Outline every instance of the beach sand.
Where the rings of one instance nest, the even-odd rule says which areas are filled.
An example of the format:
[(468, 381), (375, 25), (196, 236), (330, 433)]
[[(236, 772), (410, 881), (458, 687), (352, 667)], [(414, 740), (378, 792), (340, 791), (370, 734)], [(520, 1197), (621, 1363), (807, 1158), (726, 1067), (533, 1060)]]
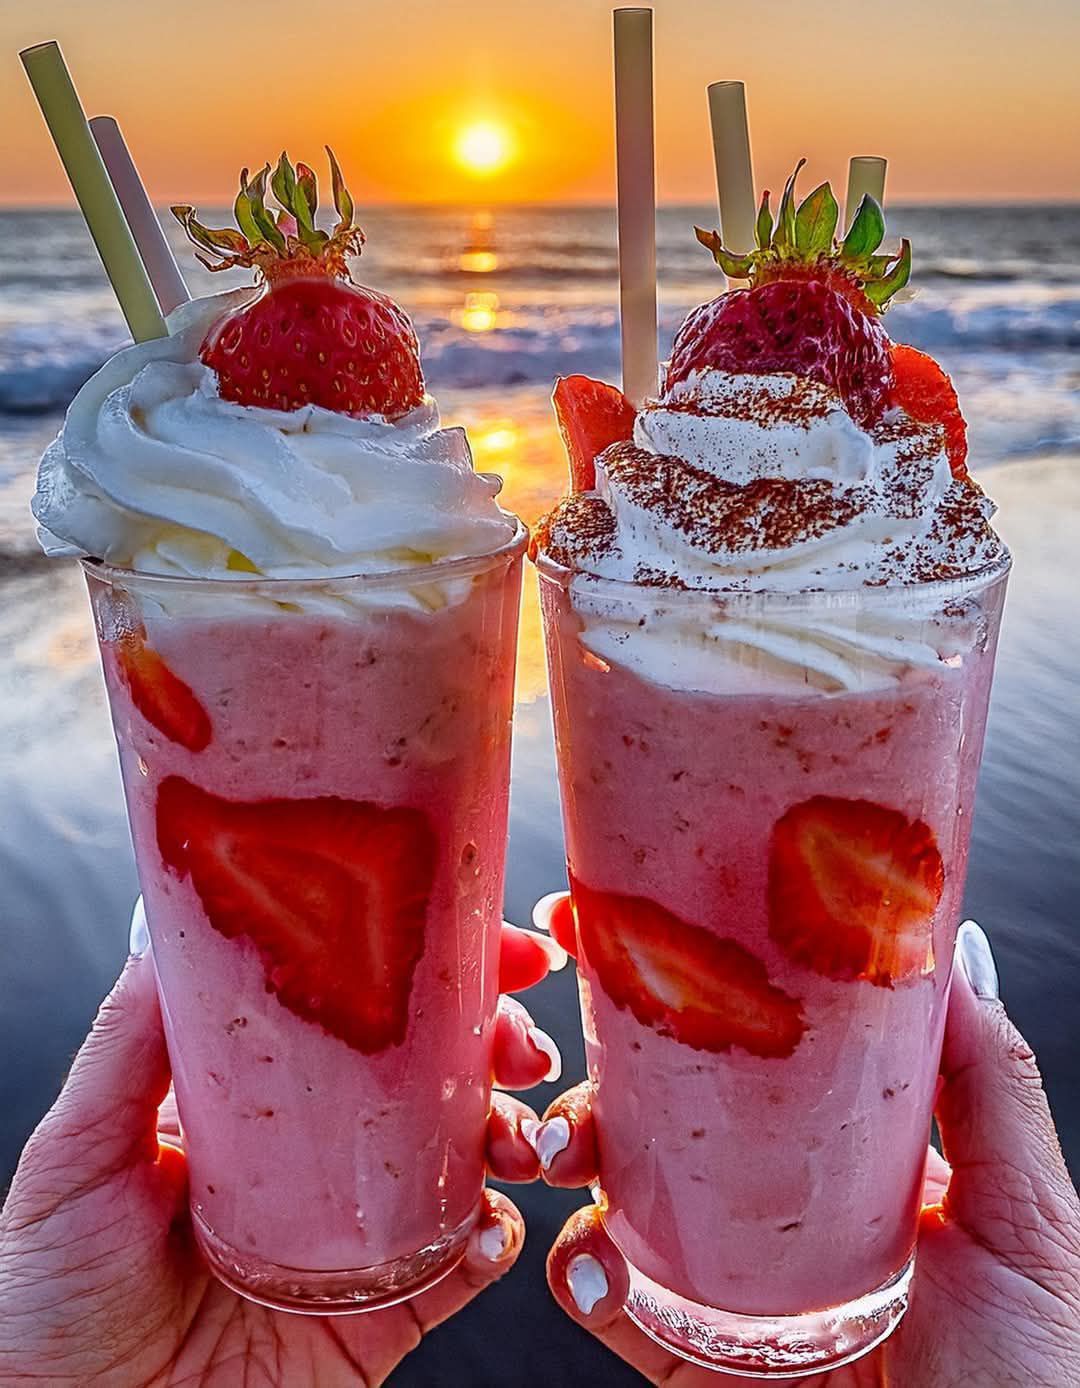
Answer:
[[(13, 653), (0, 669), (0, 902), (6, 945), (0, 976), (0, 1114), (0, 1179), (7, 1181), (23, 1142), (54, 1095), (100, 1000), (123, 963), (135, 883), (115, 754), (82, 578), (75, 564), (25, 560), (0, 570), (0, 648)], [(1080, 1172), (1080, 1078), (1074, 1061), (1080, 1047), (1080, 934), (1073, 926), (1080, 894), (1080, 741), (1076, 734), (1076, 691), (1080, 686), (1080, 604), (1074, 558), (1080, 525), (1080, 458), (1056, 457), (1011, 463), (985, 471), (979, 478), (1000, 504), (1000, 529), (1015, 555), (976, 817), (966, 909), (988, 929), (998, 958), (1005, 1002), (1039, 1055), (1068, 1157)], [(397, 1386), (505, 1383), (490, 1336), (490, 1325), (514, 1325), (514, 1351), (529, 1377), (565, 1384), (640, 1382), (561, 1316), (543, 1289), (543, 1257), (561, 1221), (579, 1199), (574, 1194), (520, 1188), (513, 1191), (530, 1224), (530, 1239), (517, 1271), (413, 1354), (392, 1379)], [(565, 882), (552, 744), (532, 577), (529, 573), (518, 709), (507, 893), (507, 917), (526, 923), (535, 898)], [(557, 446), (539, 390), (499, 415), (470, 419), (479, 466), (506, 473), (506, 502), (532, 520), (556, 489)], [(573, 975), (569, 968), (529, 996), (537, 1021), (557, 1037), (566, 1059), (563, 1084), (576, 1082), (584, 1072)], [(557, 1086), (542, 1086), (529, 1100), (542, 1109)]]

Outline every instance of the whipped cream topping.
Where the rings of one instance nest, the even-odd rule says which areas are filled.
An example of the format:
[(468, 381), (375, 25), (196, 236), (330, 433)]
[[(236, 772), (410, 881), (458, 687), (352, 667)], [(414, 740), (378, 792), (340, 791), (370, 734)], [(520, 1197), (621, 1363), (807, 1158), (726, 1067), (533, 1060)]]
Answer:
[(199, 348), (211, 323), (252, 296), (248, 288), (193, 301), (169, 316), (170, 336), (122, 350), (84, 385), (70, 406), (62, 431), (41, 460), (33, 507), (46, 553), (89, 555), (146, 573), (211, 578), (327, 578), (365, 572), (404, 571), (441, 560), (482, 555), (510, 541), (517, 523), (496, 504), (500, 479), (475, 471), (464, 430), (440, 428), (437, 406), (431, 398), (401, 420), (355, 419), (313, 406), (291, 412), (239, 405), (219, 398), (215, 374), (198, 359)]
[[(1007, 552), (989, 525), (994, 506), (972, 479), (953, 477), (941, 425), (918, 422), (894, 408), (869, 432), (858, 426), (830, 387), (791, 374), (743, 375), (707, 370), (696, 373), (638, 412), (632, 441), (612, 445), (596, 459), (596, 490), (566, 498), (541, 525), (537, 545), (556, 562), (576, 572), (571, 592), (586, 621), (586, 642), (601, 656), (635, 664), (655, 677), (712, 688), (717, 653), (780, 684), (811, 683), (826, 689), (878, 687), (912, 665), (936, 666), (958, 653), (956, 632), (926, 630), (934, 609), (919, 594), (918, 585), (962, 580), (994, 566)], [(780, 593), (846, 592), (863, 587), (891, 589), (889, 601), (828, 618), (760, 609), (751, 620), (717, 620), (708, 634), (674, 590)], [(619, 602), (589, 579), (634, 582), (654, 594), (651, 616), (619, 612)]]

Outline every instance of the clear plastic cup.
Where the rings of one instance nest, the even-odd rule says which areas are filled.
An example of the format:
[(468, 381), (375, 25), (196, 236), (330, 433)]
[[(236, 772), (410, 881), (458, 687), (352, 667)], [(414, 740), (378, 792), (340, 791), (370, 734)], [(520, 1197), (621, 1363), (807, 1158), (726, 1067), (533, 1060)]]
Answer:
[(123, 776), (191, 1179), (191, 1210), (199, 1245), (216, 1275), (243, 1295), (273, 1307), (324, 1314), (387, 1305), (437, 1281), (460, 1259), (481, 1198), (497, 987), (516, 641), (524, 529), (496, 553), (397, 572), (318, 580), (248, 579), (206, 581), (152, 576), (85, 562)]
[(897, 1325), (906, 1305), (969, 836), (1008, 561), (970, 581), (836, 592), (710, 594), (599, 580), (539, 559), (569, 870), (575, 909), (582, 1014), (599, 1137), (599, 1198), (606, 1228), (630, 1265), (629, 1313), (647, 1333), (687, 1360), (753, 1377), (820, 1372), (863, 1354)]

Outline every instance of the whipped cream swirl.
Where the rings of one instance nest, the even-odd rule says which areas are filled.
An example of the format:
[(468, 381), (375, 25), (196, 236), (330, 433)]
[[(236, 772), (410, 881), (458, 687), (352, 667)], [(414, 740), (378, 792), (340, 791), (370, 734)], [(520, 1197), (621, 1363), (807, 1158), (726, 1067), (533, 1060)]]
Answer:
[[(921, 423), (894, 408), (869, 432), (857, 426), (831, 388), (793, 374), (741, 375), (705, 369), (639, 411), (632, 441), (612, 445), (596, 459), (596, 491), (566, 498), (541, 525), (539, 548), (574, 572), (572, 596), (585, 621), (585, 640), (599, 656), (638, 666), (652, 677), (698, 688), (715, 687), (718, 657), (726, 657), (728, 682), (815, 685), (826, 690), (881, 687), (912, 666), (937, 667), (971, 642), (970, 623), (939, 623), (940, 589), (931, 597), (925, 585), (960, 581), (995, 566), (1007, 553), (989, 523), (995, 507), (970, 477), (953, 477), (940, 424)], [(733, 603), (703, 632), (700, 614), (678, 595), (686, 589), (722, 593), (838, 594), (836, 603), (767, 604)], [(650, 613), (643, 618), (639, 598), (624, 613), (602, 579), (629, 581), (651, 595)], [(859, 588), (888, 589), (880, 601), (839, 601)]]
[(416, 568), (441, 560), (485, 555), (511, 540), (517, 523), (496, 504), (500, 479), (474, 471), (466, 434), (459, 428), (441, 429), (436, 403), (430, 398), (403, 419), (351, 418), (313, 406), (290, 412), (244, 406), (219, 398), (215, 374), (198, 359), (199, 348), (212, 322), (250, 297), (250, 288), (193, 301), (171, 314), (169, 337), (123, 349), (84, 385), (70, 406), (63, 429), (42, 459), (33, 507), (46, 553), (89, 555), (146, 573), (208, 578), (321, 578)]

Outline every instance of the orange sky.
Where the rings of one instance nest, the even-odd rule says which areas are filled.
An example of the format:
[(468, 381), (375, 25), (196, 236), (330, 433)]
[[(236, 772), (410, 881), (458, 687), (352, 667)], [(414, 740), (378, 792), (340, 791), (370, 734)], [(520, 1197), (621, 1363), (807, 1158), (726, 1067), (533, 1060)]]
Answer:
[[(26, 44), (59, 37), (89, 112), (117, 115), (155, 199), (204, 201), (231, 196), (239, 166), (274, 158), (282, 146), (322, 167), (321, 145), (334, 144), (359, 201), (609, 201), (613, 195), (609, 4), (601, 0), (473, 0), (301, 0), (269, 0), (234, 6), (201, 0), (168, 6), (153, 0), (39, 0), (33, 5), (8, 3), (0, 13), (0, 51), (7, 66), (0, 90), (4, 156), (2, 200), (32, 204), (66, 202), (70, 196), (15, 55)], [(758, 183), (777, 188), (799, 154), (810, 158), (804, 187), (818, 176), (843, 180), (848, 154), (881, 152), (890, 158), (889, 196), (897, 199), (1069, 200), (1080, 197), (1080, 86), (1074, 74), (1080, 45), (1080, 4), (1066, 0), (912, 0), (879, 8), (842, 0), (816, 16), (804, 0), (656, 0), (657, 134), (660, 198), (667, 201), (704, 201), (713, 196), (704, 85), (715, 78), (747, 80)], [(451, 156), (461, 126), (478, 119), (496, 121), (512, 131), (519, 155), (508, 169), (484, 181), (466, 174)]]

